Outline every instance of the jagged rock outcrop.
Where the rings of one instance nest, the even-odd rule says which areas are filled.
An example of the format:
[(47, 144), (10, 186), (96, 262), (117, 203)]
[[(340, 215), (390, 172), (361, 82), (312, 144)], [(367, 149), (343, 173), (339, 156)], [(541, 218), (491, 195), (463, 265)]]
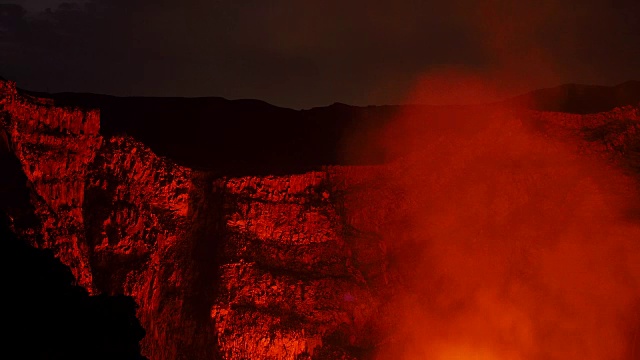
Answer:
[[(28, 207), (33, 207), (34, 221), (24, 222), (25, 210), (14, 204), (2, 207), (14, 218), (14, 230), (32, 241), (33, 246), (51, 249), (62, 262), (71, 268), (80, 285), (95, 294), (130, 294), (139, 305), (138, 316), (147, 333), (142, 344), (144, 355), (152, 360), (189, 359), (356, 359), (370, 355), (384, 339), (384, 328), (394, 320), (385, 300), (393, 296), (397, 285), (410, 270), (411, 262), (397, 260), (412, 250), (408, 241), (388, 242), (406, 236), (402, 230), (413, 202), (400, 186), (394, 186), (394, 174), (403, 170), (399, 164), (356, 167), (328, 167), (302, 174), (282, 176), (251, 176), (231, 178), (210, 172), (188, 169), (156, 155), (141, 142), (126, 136), (102, 137), (97, 111), (56, 107), (51, 101), (19, 94), (12, 82), (0, 81), (0, 132), (10, 151), (19, 161), (31, 192)], [(610, 113), (581, 116), (549, 113), (530, 113), (527, 125), (554, 136), (580, 136), (583, 149), (612, 157), (636, 170), (640, 167), (639, 107), (625, 107)]]
[(315, 172), (302, 175), (279, 177), (229, 179), (224, 182), (225, 230), (227, 239), (221, 271), (219, 294), (211, 311), (219, 337), (218, 342), (223, 358), (261, 358), (266, 359), (309, 358), (330, 350), (333, 357), (351, 358), (352, 354), (328, 340), (333, 338), (347, 339), (350, 347), (362, 346), (365, 326), (372, 315), (373, 296), (359, 270), (352, 264), (353, 258), (344, 225), (337, 211), (326, 172)]
[(30, 184), (17, 157), (11, 152), (5, 135), (0, 140), (0, 168), (2, 172), (0, 179), (0, 270), (3, 293), (3, 349), (17, 358), (42, 359), (60, 358), (71, 359), (120, 359), (143, 360), (140, 351), (140, 341), (146, 334), (137, 318), (136, 310), (138, 306), (132, 297), (123, 295), (113, 296), (103, 294), (91, 296), (78, 282), (71, 269), (55, 258), (52, 249), (36, 249), (30, 244), (44, 244), (42, 233), (28, 230), (39, 228), (38, 216), (29, 198), (34, 199)]
[(41, 220), (38, 229), (32, 229), (42, 235), (42, 243), (34, 244), (39, 247), (52, 248), (63, 263), (71, 267), (80, 284), (89, 290), (93, 290), (92, 279), (83, 229), (82, 205), (84, 200), (85, 182), (88, 167), (101, 144), (102, 138), (98, 135), (99, 127), (99, 114), (95, 111), (86, 111), (57, 108), (45, 100), (19, 96), (12, 82), (0, 82), (0, 107), (3, 113), (3, 131), (10, 141), (12, 151), (23, 164), (23, 170), (33, 188), (33, 198), (36, 214)]
[(17, 358), (40, 359), (62, 358), (66, 359), (145, 360), (140, 354), (140, 341), (145, 333), (136, 316), (136, 302), (130, 297), (121, 295), (115, 296), (102, 295), (90, 296), (84, 288), (74, 284), (75, 280), (69, 268), (61, 263), (48, 249), (35, 249), (11, 232), (6, 214), (0, 214), (0, 221), (0, 276), (3, 292), (3, 308), (5, 313), (2, 324), (4, 350)]
[[(329, 173), (324, 171), (292, 176), (268, 177), (222, 178), (181, 167), (155, 155), (142, 144), (130, 138), (116, 136), (106, 139), (99, 135), (99, 115), (93, 111), (55, 107), (50, 101), (19, 95), (12, 83), (3, 81), (1, 96), (2, 127), (12, 152), (19, 160), (32, 192), (31, 199), (38, 221), (16, 231), (45, 241), (33, 241), (34, 246), (52, 249), (57, 257), (72, 268), (80, 284), (94, 293), (133, 295), (139, 305), (138, 315), (147, 333), (142, 345), (145, 355), (152, 359), (237, 358), (352, 358), (359, 349), (372, 346), (364, 330), (374, 313), (374, 297), (361, 272), (355, 267), (348, 232), (333, 196)], [(8, 210), (15, 218), (21, 213), (13, 208)]]

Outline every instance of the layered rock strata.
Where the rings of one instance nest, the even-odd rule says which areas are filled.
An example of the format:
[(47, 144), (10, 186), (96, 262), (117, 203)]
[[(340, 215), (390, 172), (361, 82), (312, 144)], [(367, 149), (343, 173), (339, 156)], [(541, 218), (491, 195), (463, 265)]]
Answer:
[[(14, 230), (30, 236), (35, 247), (49, 248), (73, 270), (78, 283), (94, 293), (132, 295), (140, 306), (138, 316), (147, 333), (142, 345), (145, 355), (152, 359), (257, 358), (272, 359), (352, 356), (367, 345), (363, 330), (372, 313), (374, 299), (360, 271), (356, 268), (342, 218), (335, 205), (328, 171), (281, 177), (222, 178), (181, 167), (157, 156), (142, 144), (129, 137), (103, 138), (99, 133), (99, 114), (94, 111), (56, 107), (50, 101), (20, 95), (12, 82), (3, 82), (0, 94), (3, 136), (12, 156), (17, 158), (27, 179), (36, 220)], [(22, 213), (15, 205), (6, 209), (18, 225)]]
[[(31, 239), (34, 247), (52, 249), (57, 257), (72, 269), (78, 283), (93, 293), (124, 294), (132, 296), (139, 305), (138, 316), (147, 333), (143, 341), (144, 354), (152, 360), (177, 359), (355, 359), (368, 357), (385, 340), (384, 329), (392, 321), (385, 300), (393, 296), (405, 270), (395, 259), (407, 250), (389, 241), (406, 235), (401, 232), (412, 202), (391, 178), (402, 166), (327, 167), (314, 172), (293, 175), (229, 178), (180, 166), (156, 155), (142, 143), (125, 136), (104, 137), (99, 133), (100, 121), (97, 111), (57, 107), (49, 100), (20, 95), (12, 82), (1, 81), (0, 86), (0, 130), (8, 155), (17, 158), (30, 188), (30, 205), (2, 204), (14, 221), (14, 230)], [(640, 165), (640, 108), (626, 107), (610, 113), (581, 116), (549, 113), (530, 113), (531, 125), (543, 132), (581, 136), (581, 149), (612, 157), (635, 171)], [(24, 222), (26, 208), (32, 208), (34, 221)]]

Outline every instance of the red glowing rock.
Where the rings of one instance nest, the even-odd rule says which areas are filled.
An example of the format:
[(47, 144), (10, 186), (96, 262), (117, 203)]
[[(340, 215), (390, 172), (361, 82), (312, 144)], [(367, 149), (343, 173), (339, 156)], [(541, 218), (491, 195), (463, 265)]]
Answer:
[[(158, 156), (141, 143), (127, 136), (101, 137), (98, 112), (56, 107), (48, 100), (19, 95), (12, 82), (0, 81), (0, 128), (27, 178), (37, 222), (17, 229), (38, 247), (51, 248), (59, 259), (71, 268), (79, 284), (94, 293), (123, 294), (133, 296), (139, 305), (138, 316), (147, 333), (142, 343), (144, 354), (153, 360), (222, 358), (229, 359), (355, 359), (372, 353), (386, 339), (384, 329), (395, 321), (386, 301), (397, 293), (413, 264), (406, 255), (412, 252), (410, 236), (403, 229), (410, 225), (408, 215), (415, 204), (394, 176), (409, 166), (411, 158), (389, 165), (353, 167), (327, 167), (314, 172), (293, 175), (228, 178), (186, 168)], [(627, 106), (608, 113), (586, 115), (534, 112), (527, 115), (528, 125), (552, 137), (578, 136), (581, 152), (601, 154), (636, 169), (640, 166), (640, 108)]]

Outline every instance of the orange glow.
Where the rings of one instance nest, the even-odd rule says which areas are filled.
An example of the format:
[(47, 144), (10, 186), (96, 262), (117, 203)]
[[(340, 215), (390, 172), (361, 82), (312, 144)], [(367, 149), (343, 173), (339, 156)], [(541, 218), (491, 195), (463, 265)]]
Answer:
[[(579, 155), (578, 150), (592, 145), (578, 137), (571, 137), (566, 130), (535, 130), (528, 112), (491, 106), (447, 109), (413, 108), (402, 114), (374, 140), (385, 145), (389, 155), (402, 157), (391, 166), (387, 186), (402, 194), (406, 203), (401, 213), (389, 214), (383, 234), (390, 258), (389, 274), (402, 280), (388, 300), (384, 317), (390, 319), (389, 341), (380, 347), (377, 359), (628, 359), (634, 357), (634, 335), (639, 325), (640, 285), (640, 224), (637, 219), (638, 207), (637, 180), (628, 177), (605, 161)], [(547, 118), (562, 128), (562, 114), (545, 114)], [(473, 77), (471, 93), (480, 87)], [(373, 195), (369, 200), (376, 207)]]

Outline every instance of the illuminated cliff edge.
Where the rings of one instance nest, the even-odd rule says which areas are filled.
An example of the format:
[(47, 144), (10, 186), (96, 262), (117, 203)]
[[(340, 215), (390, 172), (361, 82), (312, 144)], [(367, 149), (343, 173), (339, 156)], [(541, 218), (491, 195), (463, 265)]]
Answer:
[[(104, 137), (99, 134), (100, 121), (98, 112), (57, 107), (49, 100), (19, 94), (12, 82), (0, 82), (0, 116), (4, 141), (19, 160), (32, 192), (30, 201), (38, 221), (15, 230), (33, 239), (34, 246), (52, 249), (58, 258), (71, 267), (79, 283), (93, 293), (124, 294), (133, 296), (139, 304), (138, 316), (147, 333), (143, 341), (144, 354), (151, 359), (246, 359), (363, 358), (385, 342), (385, 327), (389, 322), (385, 299), (392, 296), (400, 281), (393, 254), (407, 249), (394, 249), (394, 244), (383, 241), (398, 235), (408, 205), (403, 193), (384, 180), (398, 165), (366, 167), (329, 167), (298, 175), (227, 178), (182, 167), (160, 157), (135, 139), (121, 136)], [(605, 114), (584, 115), (532, 113), (538, 128), (558, 134), (580, 132), (589, 128), (586, 150), (612, 156), (632, 169), (637, 166), (639, 107), (624, 107)], [(22, 209), (12, 208), (7, 210), (19, 224)], [(40, 234), (43, 242), (37, 243), (35, 234)]]
[[(152, 359), (213, 358), (219, 353), (228, 358), (285, 358), (322, 352), (348, 352), (363, 342), (362, 329), (371, 318), (372, 296), (361, 272), (354, 267), (345, 229), (329, 187), (330, 173), (326, 171), (283, 177), (225, 179), (183, 168), (153, 154), (148, 148), (131, 138), (117, 137), (106, 139), (99, 135), (99, 116), (98, 112), (55, 107), (50, 101), (19, 95), (12, 82), (3, 82), (1, 89), (2, 132), (13, 154), (19, 159), (32, 191), (31, 201), (39, 222), (17, 230), (26, 235), (40, 233), (43, 242), (32, 245), (51, 249), (73, 272), (79, 283), (93, 293), (122, 293), (133, 296), (140, 306), (138, 315), (147, 333), (143, 341), (144, 354)], [(332, 338), (349, 340), (348, 344), (330, 344)], [(18, 223), (19, 209), (8, 209)]]

